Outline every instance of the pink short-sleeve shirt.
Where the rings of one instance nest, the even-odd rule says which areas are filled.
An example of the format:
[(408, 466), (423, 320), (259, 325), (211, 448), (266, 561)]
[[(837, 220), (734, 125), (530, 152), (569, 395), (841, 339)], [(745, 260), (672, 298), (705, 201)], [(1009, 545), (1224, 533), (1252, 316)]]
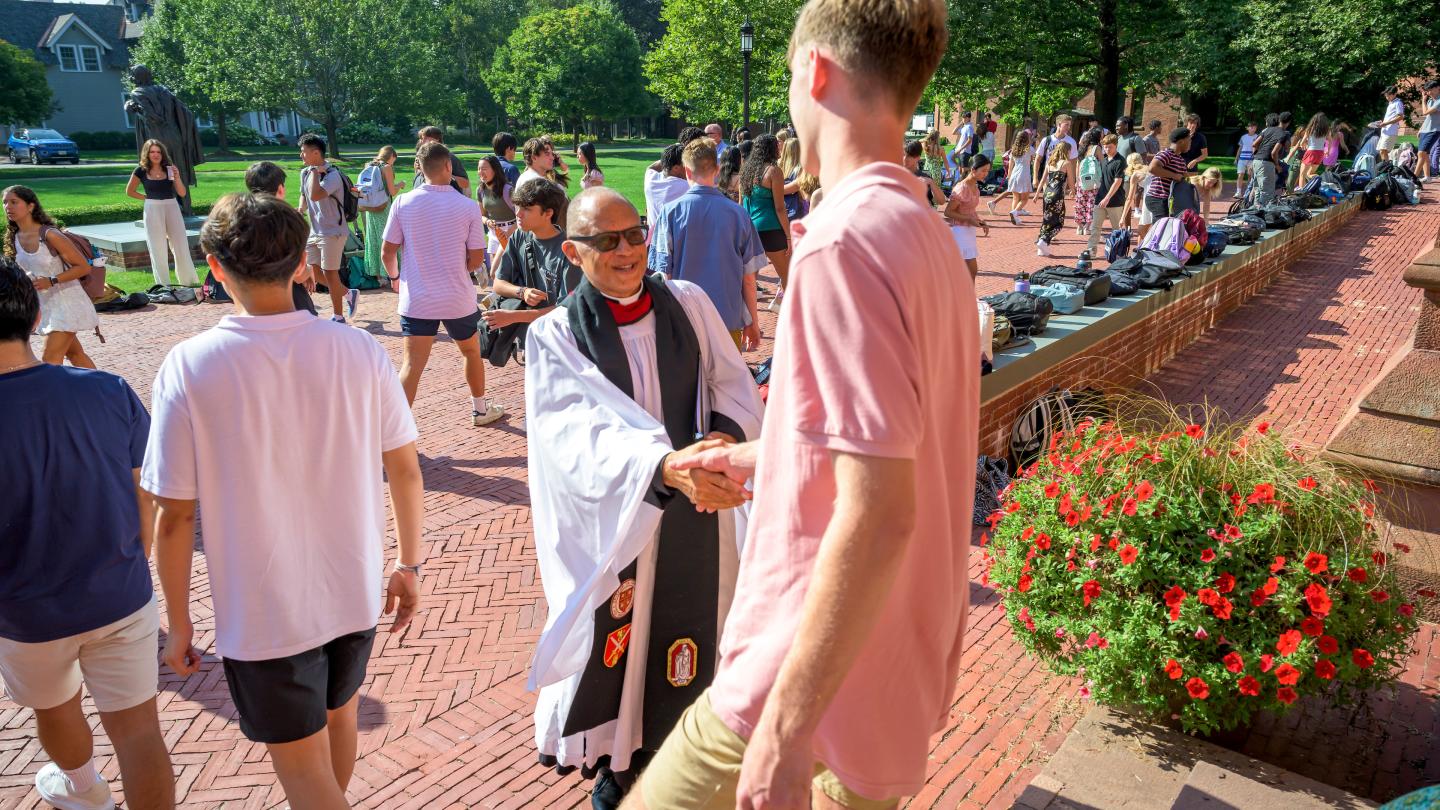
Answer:
[(917, 524), (886, 602), (875, 605), (878, 622), (817, 730), (813, 751), (848, 788), (877, 799), (913, 794), (924, 784), (928, 740), (946, 717), (956, 681), (968, 595), (967, 560), (977, 447), (980, 351), (974, 288), (944, 221), (926, 204), (923, 184), (896, 164), (875, 163), (853, 173), (827, 192), (824, 205), (794, 227), (796, 247), (785, 304), (777, 330), (774, 370), (755, 481), (755, 500), (735, 598), (721, 645), (722, 662), (710, 692), (713, 707), (732, 730), (749, 738), (795, 633), (822, 537), (831, 518), (836, 488), (830, 451), (915, 460)]

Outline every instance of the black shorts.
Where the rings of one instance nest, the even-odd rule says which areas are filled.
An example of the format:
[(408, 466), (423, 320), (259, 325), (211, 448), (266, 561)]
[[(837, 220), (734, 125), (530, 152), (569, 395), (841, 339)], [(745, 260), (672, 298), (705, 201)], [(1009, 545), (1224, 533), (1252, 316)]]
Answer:
[(477, 333), (481, 316), (478, 308), (473, 314), (459, 318), (447, 319), (426, 319), (401, 316), (401, 331), (403, 336), (424, 336), (433, 337), (437, 335), (440, 324), (444, 324), (446, 332), (451, 339), (458, 342), (468, 340)]
[(1170, 216), (1168, 209), (1168, 199), (1146, 196), (1144, 200), (1146, 208), (1153, 216), (1155, 220)]
[(773, 229), (769, 230), (759, 231), (759, 236), (763, 248), (767, 253), (783, 251), (788, 247), (788, 239), (785, 231), (780, 229)]
[(375, 636), (375, 628), (339, 637), (321, 646), (286, 657), (259, 661), (222, 660), (229, 690), (238, 711), (240, 728), (245, 737), (254, 742), (276, 744), (299, 741), (324, 729), (327, 723), (327, 710), (339, 709), (351, 700), (363, 683)]

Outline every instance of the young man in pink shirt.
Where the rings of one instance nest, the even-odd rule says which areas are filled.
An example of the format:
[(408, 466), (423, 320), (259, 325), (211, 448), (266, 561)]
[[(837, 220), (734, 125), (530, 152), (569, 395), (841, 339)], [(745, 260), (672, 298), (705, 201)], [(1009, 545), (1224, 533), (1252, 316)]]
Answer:
[[(972, 283), (945, 225), (927, 204), (922, 183), (894, 161), (910, 116), (946, 45), (946, 9), (942, 0), (810, 0), (797, 20), (790, 48), (790, 100), (806, 171), (820, 175), (825, 204), (793, 227), (796, 245), (787, 304), (777, 329), (773, 384), (760, 441), (712, 449), (674, 467), (698, 466), (754, 483), (754, 507), (715, 681), (680, 721), (648, 768), (629, 807), (682, 808), (890, 808), (924, 784), (929, 737), (944, 724), (957, 677), (969, 582), (966, 567), (977, 443), (979, 344)], [(835, 340), (836, 335), (865, 335), (865, 340)]]

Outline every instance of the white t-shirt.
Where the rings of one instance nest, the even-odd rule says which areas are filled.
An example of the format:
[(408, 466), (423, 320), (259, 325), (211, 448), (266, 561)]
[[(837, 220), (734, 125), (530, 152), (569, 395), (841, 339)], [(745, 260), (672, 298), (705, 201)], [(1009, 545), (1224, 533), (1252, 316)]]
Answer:
[[(1389, 102), (1382, 120), (1387, 120), (1404, 114), (1404, 101), (1397, 96)], [(1398, 135), (1400, 123), (1401, 122), (1397, 121), (1387, 125), (1381, 129), (1381, 135), (1389, 137)]]
[(1254, 155), (1254, 148), (1259, 139), (1259, 134), (1252, 135), (1247, 133), (1240, 136), (1239, 143), (1239, 155), (1238, 160), (1248, 161), (1253, 159)]
[(957, 143), (957, 148), (966, 148), (971, 152), (975, 151), (976, 144), (974, 142), (974, 129), (973, 125), (967, 123), (962, 126), (958, 134)]
[(202, 533), (216, 626), (215, 650), (221, 657), (252, 661), (279, 658), (318, 647), (337, 637), (375, 627), (380, 614), (385, 523), (381, 454), (415, 441), (416, 425), (389, 356), (369, 333), (300, 312), (263, 316), (226, 316), (213, 328), (176, 345), (162, 362), (152, 390), (152, 429), (142, 468), (141, 487), (164, 498), (198, 499), (203, 517)]
[(543, 175), (535, 171), (531, 168), (527, 167), (519, 176), (513, 188), (517, 190), (531, 180), (544, 180), (548, 179)]
[(668, 203), (677, 199), (689, 189), (689, 182), (684, 178), (678, 178), (647, 168), (644, 175), (644, 193), (646, 204), (646, 220), (652, 227), (659, 221), (659, 217)]
[(1078, 160), (1080, 156), (1078, 149), (1078, 144), (1074, 138), (1068, 135), (1061, 139), (1053, 135), (1047, 137), (1043, 140), (1044, 154), (1042, 161), (1042, 166), (1048, 165), (1051, 153), (1059, 142), (1063, 142), (1069, 145), (1070, 149), (1069, 155), (1071, 160)]
[(467, 250), (481, 250), (486, 244), (482, 210), (472, 198), (455, 194), (448, 185), (438, 186), (427, 183), (394, 199), (384, 230), (383, 241), (401, 246), (398, 314), (408, 317), (435, 320), (469, 317), (477, 311), (475, 287), (468, 274)]

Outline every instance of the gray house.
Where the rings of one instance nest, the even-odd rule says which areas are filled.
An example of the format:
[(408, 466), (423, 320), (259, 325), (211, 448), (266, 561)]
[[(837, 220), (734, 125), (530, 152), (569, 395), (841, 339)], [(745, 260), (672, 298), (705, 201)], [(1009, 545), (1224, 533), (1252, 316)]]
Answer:
[(78, 131), (126, 131), (129, 127), (122, 104), (126, 94), (123, 81), (129, 62), (129, 44), (139, 33), (139, 25), (127, 17), (127, 8), (121, 5), (37, 2), (33, 0), (0, 0), (0, 38), (28, 51), (45, 67), (47, 80), (54, 96), (55, 110), (44, 122), (34, 122), (67, 134)]

